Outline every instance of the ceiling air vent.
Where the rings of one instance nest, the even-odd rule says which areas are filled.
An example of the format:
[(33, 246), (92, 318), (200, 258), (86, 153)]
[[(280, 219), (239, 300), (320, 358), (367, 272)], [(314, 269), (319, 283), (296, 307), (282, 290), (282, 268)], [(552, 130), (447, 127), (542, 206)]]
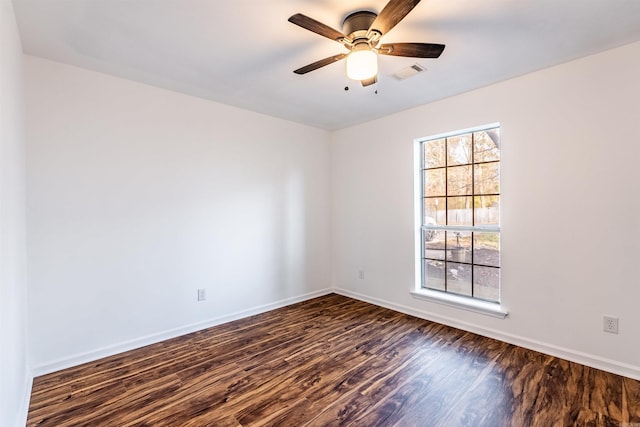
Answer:
[(404, 80), (417, 74), (421, 72), (425, 71), (425, 68), (418, 64), (414, 64), (410, 66), (399, 71), (392, 75), (395, 79), (400, 80)]

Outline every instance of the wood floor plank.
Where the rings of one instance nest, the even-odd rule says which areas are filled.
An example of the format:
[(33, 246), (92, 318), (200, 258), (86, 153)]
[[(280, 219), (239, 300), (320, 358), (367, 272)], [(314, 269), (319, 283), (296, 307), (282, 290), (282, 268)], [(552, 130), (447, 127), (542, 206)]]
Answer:
[[(446, 420), (450, 422), (459, 401), (463, 401), (474, 383), (482, 381), (491, 372), (492, 366), (491, 362), (499, 356), (497, 349), (488, 345), (480, 347), (469, 345), (475, 336), (466, 333), (462, 338), (454, 343), (448, 350), (435, 360), (417, 376), (372, 407), (366, 415), (358, 419), (356, 424), (363, 425), (392, 425), (396, 420), (404, 418), (404, 424), (411, 425), (420, 419), (429, 420)], [(496, 341), (487, 341), (486, 344), (496, 344)], [(412, 396), (418, 394), (417, 398)]]
[(193, 333), (34, 379), (27, 426), (189, 426), (245, 427), (250, 426), (511, 426), (632, 425), (640, 422), (640, 382), (424, 320), (339, 295), (331, 294)]
[(623, 385), (622, 396), (622, 413), (621, 417), (622, 423), (632, 424), (635, 423), (640, 425), (640, 381), (636, 381), (628, 378), (622, 378)]
[(361, 378), (357, 381), (352, 382), (351, 390), (344, 390), (342, 396), (338, 396), (337, 400), (331, 403), (305, 425), (311, 426), (322, 425), (348, 425), (356, 421), (374, 406), (386, 400), (390, 394), (421, 375), (424, 369), (436, 362), (439, 358), (445, 355), (441, 352), (433, 352), (428, 348), (422, 348), (418, 345), (416, 350), (405, 355), (393, 364), (384, 363), (382, 367), (368, 372), (364, 372)]

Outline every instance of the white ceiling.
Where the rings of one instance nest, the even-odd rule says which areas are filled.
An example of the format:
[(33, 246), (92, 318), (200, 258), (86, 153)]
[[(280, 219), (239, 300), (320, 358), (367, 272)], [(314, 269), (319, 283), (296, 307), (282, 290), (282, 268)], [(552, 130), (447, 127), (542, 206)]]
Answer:
[[(343, 60), (305, 75), (296, 75), (292, 71), (313, 61), (346, 51), (341, 45), (287, 22), (288, 16), (300, 12), (341, 31), (342, 18), (355, 10), (365, 9), (380, 12), (387, 0), (13, 0), (25, 53), (46, 58), (330, 130), (339, 129), (570, 60), (640, 40), (640, 0), (424, 0), (396, 27), (383, 37), (382, 42), (425, 42), (447, 44), (440, 59), (417, 59), (383, 56), (379, 59), (380, 72), (376, 95), (374, 85), (364, 89), (356, 82), (348, 82), (350, 90), (344, 91), (346, 80)], [(428, 71), (398, 82), (391, 75), (415, 63), (424, 66)]]

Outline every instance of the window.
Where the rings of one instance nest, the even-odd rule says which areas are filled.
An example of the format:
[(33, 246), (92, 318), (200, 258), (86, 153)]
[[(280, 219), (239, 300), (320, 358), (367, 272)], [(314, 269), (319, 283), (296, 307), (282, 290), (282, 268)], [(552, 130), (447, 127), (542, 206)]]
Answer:
[(500, 130), (498, 124), (487, 127), (420, 140), (421, 219), (420, 234), (421, 266), (421, 288), (492, 303), (500, 303)]

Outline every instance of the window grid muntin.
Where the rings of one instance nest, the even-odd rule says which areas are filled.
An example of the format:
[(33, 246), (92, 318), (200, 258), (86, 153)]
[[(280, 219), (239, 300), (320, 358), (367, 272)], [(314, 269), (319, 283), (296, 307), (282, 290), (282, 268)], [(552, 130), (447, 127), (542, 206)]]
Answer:
[[(471, 298), (499, 303), (500, 297), (500, 278), (498, 274), (498, 296), (496, 300), (484, 299), (475, 295), (474, 266), (500, 270), (501, 266), (495, 266), (475, 263), (475, 238), (475, 232), (494, 232), (500, 235), (500, 226), (475, 226), (476, 218), (476, 197), (483, 196), (495, 196), (500, 197), (501, 193), (491, 193), (475, 194), (475, 165), (495, 163), (500, 164), (501, 160), (488, 160), (475, 163), (475, 133), (499, 129), (499, 125), (482, 129), (479, 129), (421, 141), (420, 145), (421, 163), (421, 180), (422, 190), (421, 219), (422, 223), (421, 230), (422, 287), (439, 291), (439, 289), (430, 288), (426, 286), (427, 280), (426, 261), (444, 262), (444, 292), (460, 295), (456, 292), (448, 292), (447, 263), (452, 262), (458, 264), (469, 265), (471, 270)], [(445, 233), (459, 231), (471, 231), (471, 243), (470, 250), (471, 262), (447, 260), (447, 237), (444, 238), (444, 259), (427, 258), (426, 253), (426, 242), (425, 233), (430, 231), (440, 231)], [(471, 194), (449, 196), (449, 179), (448, 168), (453, 167), (464, 166), (471, 165)], [(471, 226), (449, 225), (449, 197), (471, 197)], [(471, 163), (459, 163), (449, 166), (449, 138), (453, 138), (470, 133), (471, 139)], [(425, 224), (425, 199), (445, 198), (445, 225), (437, 225)], [(425, 170), (445, 169), (445, 194), (436, 196), (425, 196)], [(425, 167), (425, 143), (436, 141), (444, 138), (444, 166)]]

